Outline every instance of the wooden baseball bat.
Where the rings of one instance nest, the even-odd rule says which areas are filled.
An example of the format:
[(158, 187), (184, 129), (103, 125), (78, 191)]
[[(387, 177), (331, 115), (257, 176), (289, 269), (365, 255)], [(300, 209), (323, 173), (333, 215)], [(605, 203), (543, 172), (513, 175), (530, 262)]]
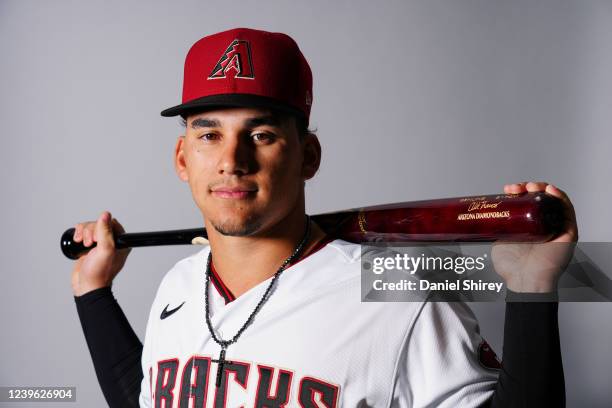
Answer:
[[(512, 195), (505, 194), (451, 198), (406, 202), (358, 208), (329, 213), (314, 215), (310, 217), (329, 235), (352, 242), (436, 242), (469, 241), (491, 242), (496, 241), (533, 242), (545, 242), (559, 234), (564, 228), (564, 207), (560, 199), (543, 192)], [(115, 238), (116, 248), (195, 244), (208, 237), (205, 228), (119, 234)], [(70, 228), (61, 235), (61, 250), (69, 259), (77, 259), (95, 246), (86, 247), (73, 241), (74, 228)]]

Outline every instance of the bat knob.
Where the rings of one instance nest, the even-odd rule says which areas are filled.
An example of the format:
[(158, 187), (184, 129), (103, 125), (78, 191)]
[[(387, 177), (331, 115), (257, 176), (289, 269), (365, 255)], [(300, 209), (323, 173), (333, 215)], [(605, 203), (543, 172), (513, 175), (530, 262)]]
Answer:
[(60, 242), (61, 249), (63, 254), (70, 259), (75, 260), (79, 258), (83, 254), (87, 252), (93, 248), (97, 244), (94, 242), (90, 247), (86, 247), (80, 242), (75, 242), (73, 238), (75, 230), (74, 228), (69, 228), (63, 233), (61, 237)]

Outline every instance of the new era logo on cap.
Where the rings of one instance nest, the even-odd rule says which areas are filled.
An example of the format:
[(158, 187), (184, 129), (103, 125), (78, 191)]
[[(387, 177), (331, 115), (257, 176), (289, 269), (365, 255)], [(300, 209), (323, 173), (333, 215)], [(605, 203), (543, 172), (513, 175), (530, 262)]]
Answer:
[(186, 116), (190, 113), (205, 109), (224, 107), (263, 107), (279, 109), (303, 116), (308, 123), (312, 101), (312, 75), (309, 65), (294, 40), (285, 34), (245, 28), (238, 28), (218, 33), (202, 38), (191, 47), (185, 60), (182, 103), (176, 106), (162, 111), (162, 116)]

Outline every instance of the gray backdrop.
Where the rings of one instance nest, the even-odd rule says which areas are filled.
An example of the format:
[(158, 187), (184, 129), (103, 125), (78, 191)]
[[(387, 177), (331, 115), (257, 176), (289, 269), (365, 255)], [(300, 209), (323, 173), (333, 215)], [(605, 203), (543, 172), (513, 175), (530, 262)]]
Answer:
[[(0, 107), (2, 182), (2, 312), (0, 385), (72, 385), (78, 388), (77, 406), (90, 407), (104, 404), (78, 321), (70, 287), (71, 263), (59, 253), (59, 234), (77, 222), (95, 218), (107, 208), (131, 231), (200, 227), (201, 218), (188, 189), (175, 175), (172, 163), (173, 145), (181, 129), (177, 120), (159, 117), (160, 109), (179, 103), (184, 54), (195, 40), (214, 32), (241, 26), (286, 32), (295, 38), (311, 64), (315, 80), (312, 125), (317, 128), (325, 155), (319, 176), (307, 184), (307, 206), (310, 213), (388, 202), (499, 192), (504, 183), (533, 179), (553, 182), (571, 194), (578, 216), (582, 241), (610, 241), (610, 162), (612, 117), (612, 3), (601, 1), (307, 1), (182, 2), (68, 1), (0, 1)], [(561, 304), (561, 334), (569, 406), (604, 407), (612, 401), (609, 344), (612, 337), (611, 304)], [(152, 298), (162, 276), (179, 259), (195, 251), (191, 247), (134, 250), (113, 290), (141, 339)], [(484, 335), (500, 354), (504, 305), (474, 304)]]

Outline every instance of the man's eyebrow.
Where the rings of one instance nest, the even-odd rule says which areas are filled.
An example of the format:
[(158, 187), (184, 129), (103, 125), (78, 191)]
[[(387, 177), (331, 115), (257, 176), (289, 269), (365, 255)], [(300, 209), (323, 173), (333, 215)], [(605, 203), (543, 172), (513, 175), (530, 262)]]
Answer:
[[(265, 125), (274, 126), (281, 126), (281, 121), (277, 116), (271, 115), (262, 116), (249, 118), (244, 121), (244, 126), (249, 128), (253, 128), (259, 126)], [(216, 119), (200, 118), (196, 118), (191, 122), (190, 127), (194, 129), (204, 128), (221, 127), (220, 122)]]
[(192, 121), (190, 126), (194, 129), (212, 127), (219, 127), (220, 125), (219, 121), (215, 119), (197, 118)]
[(244, 126), (251, 128), (264, 125), (275, 126), (280, 126), (281, 122), (277, 116), (269, 115), (263, 116), (258, 117), (250, 118), (244, 121)]

